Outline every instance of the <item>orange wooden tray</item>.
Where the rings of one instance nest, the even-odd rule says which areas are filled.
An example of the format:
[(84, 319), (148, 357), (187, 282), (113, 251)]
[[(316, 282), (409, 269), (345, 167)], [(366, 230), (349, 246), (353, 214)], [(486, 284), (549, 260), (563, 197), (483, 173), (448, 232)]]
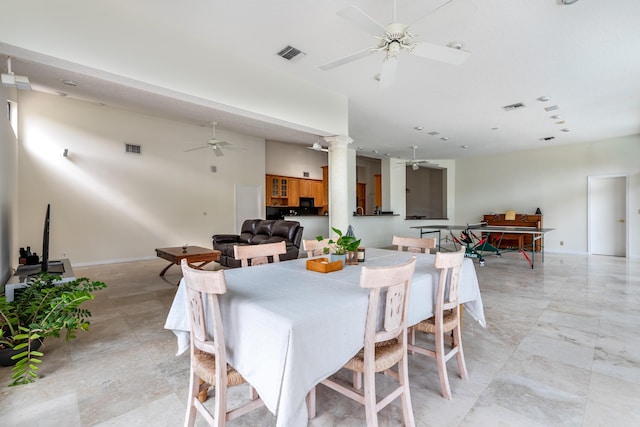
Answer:
[(341, 260), (333, 262), (329, 262), (328, 258), (321, 257), (323, 258), (316, 258), (307, 260), (306, 265), (306, 269), (319, 272), (324, 273), (341, 270), (343, 268), (343, 264)]

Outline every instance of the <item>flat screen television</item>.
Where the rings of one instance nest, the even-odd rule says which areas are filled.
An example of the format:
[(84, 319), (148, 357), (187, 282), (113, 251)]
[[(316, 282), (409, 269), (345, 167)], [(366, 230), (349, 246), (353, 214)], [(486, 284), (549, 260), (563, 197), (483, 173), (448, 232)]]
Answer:
[(49, 248), (50, 226), (50, 204), (48, 204), (46, 212), (43, 232), (43, 236), (41, 265), (41, 271), (47, 272), (49, 268)]

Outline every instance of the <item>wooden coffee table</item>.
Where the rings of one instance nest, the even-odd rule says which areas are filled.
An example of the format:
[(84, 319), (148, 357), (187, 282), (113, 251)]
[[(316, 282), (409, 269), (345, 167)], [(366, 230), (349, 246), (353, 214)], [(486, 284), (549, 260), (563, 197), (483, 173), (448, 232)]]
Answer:
[(193, 268), (200, 269), (212, 262), (220, 259), (221, 252), (220, 251), (197, 246), (186, 246), (182, 247), (177, 247), (159, 248), (155, 249), (157, 256), (170, 262), (170, 264), (161, 271), (159, 276), (163, 276), (171, 266), (181, 264), (182, 259), (186, 259), (189, 266)]

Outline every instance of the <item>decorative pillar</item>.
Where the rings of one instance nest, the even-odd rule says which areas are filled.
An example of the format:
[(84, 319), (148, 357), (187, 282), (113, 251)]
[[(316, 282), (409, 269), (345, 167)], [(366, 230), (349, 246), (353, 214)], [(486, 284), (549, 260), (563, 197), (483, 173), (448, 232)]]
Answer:
[(355, 208), (356, 203), (355, 184), (355, 150), (348, 149), (349, 144), (353, 141), (349, 136), (342, 135), (323, 138), (328, 143), (329, 187), (329, 236), (335, 236), (330, 227), (335, 227), (346, 233), (349, 223), (350, 215)]

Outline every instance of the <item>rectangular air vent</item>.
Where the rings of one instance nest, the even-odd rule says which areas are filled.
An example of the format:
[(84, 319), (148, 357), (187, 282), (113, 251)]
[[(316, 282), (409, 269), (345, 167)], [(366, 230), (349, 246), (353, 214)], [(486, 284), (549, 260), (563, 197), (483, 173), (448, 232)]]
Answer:
[(554, 136), (550, 136), (548, 137), (543, 137), (539, 139), (542, 141), (550, 141), (556, 138)]
[(552, 105), (554, 106), (545, 107), (544, 109), (548, 112), (557, 110), (560, 108), (556, 105)]
[(504, 106), (501, 108), (506, 111), (510, 111), (520, 109), (525, 107), (525, 105), (521, 102), (513, 104)]
[(125, 152), (128, 153), (141, 154), (141, 147), (142, 146), (133, 144), (127, 143), (125, 143)]
[(300, 55), (305, 55), (304, 52), (300, 51), (300, 50), (289, 45), (278, 52), (278, 55), (285, 59), (290, 61), (299, 56)]

